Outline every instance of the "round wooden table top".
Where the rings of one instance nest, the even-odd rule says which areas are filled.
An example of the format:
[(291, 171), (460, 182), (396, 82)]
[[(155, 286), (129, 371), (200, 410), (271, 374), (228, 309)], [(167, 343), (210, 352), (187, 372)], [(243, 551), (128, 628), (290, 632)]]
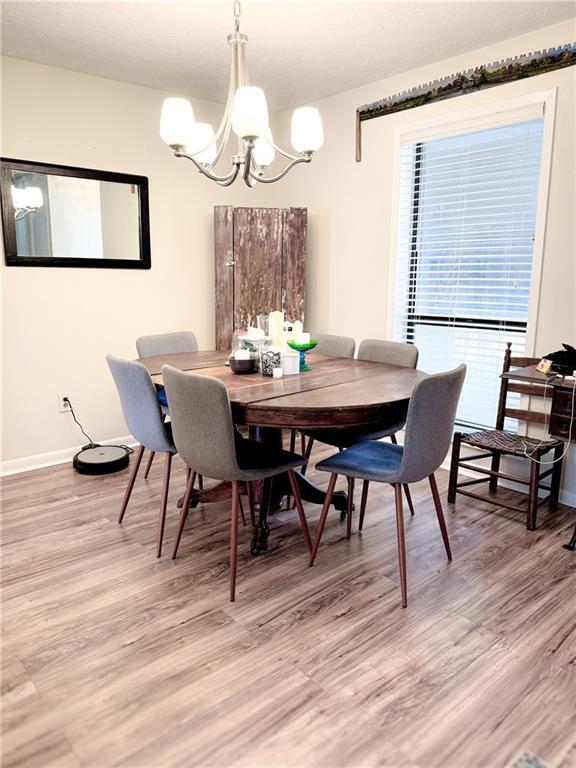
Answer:
[(161, 383), (161, 366), (167, 364), (184, 371), (218, 378), (227, 385), (235, 422), (251, 426), (286, 428), (328, 428), (373, 425), (396, 418), (403, 419), (414, 386), (427, 375), (415, 369), (379, 363), (309, 354), (307, 358), (312, 370), (308, 372), (276, 379), (259, 374), (241, 375), (235, 374), (224, 364), (229, 354), (220, 351), (170, 354), (139, 359), (149, 370), (156, 383)]

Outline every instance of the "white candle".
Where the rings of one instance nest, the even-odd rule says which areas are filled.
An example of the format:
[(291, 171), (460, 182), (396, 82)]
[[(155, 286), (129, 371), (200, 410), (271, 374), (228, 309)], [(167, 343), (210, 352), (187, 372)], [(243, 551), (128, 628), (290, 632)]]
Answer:
[(274, 368), (273, 369), (273, 378), (282, 378), (283, 374), (283, 371), (281, 367), (276, 367)]
[(301, 334), (303, 330), (303, 326), (302, 322), (298, 320), (293, 323), (292, 328), (292, 333), (291, 338), (295, 339)]
[(246, 349), (237, 349), (234, 354), (235, 359), (238, 360), (246, 360), (250, 359), (250, 351)]
[(295, 342), (298, 344), (308, 344), (310, 341), (310, 333), (300, 332), (295, 338)]
[(282, 348), (284, 345), (283, 331), (284, 319), (284, 313), (279, 311), (274, 311), (269, 314), (269, 335), (272, 341), (274, 347)]

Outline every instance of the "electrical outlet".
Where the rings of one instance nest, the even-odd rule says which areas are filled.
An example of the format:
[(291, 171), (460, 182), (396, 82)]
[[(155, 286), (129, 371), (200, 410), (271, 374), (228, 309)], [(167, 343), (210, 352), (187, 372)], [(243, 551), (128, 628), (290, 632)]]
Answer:
[(72, 399), (69, 392), (58, 393), (58, 409), (60, 413), (66, 413), (70, 411), (69, 403), (65, 402), (65, 398)]

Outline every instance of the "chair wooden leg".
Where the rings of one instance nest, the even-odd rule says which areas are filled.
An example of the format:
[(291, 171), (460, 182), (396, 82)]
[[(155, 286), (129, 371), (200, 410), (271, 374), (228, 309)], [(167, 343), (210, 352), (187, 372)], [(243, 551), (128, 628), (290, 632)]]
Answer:
[(295, 453), (296, 435), (296, 430), (292, 428), (290, 436), (290, 452)]
[[(414, 516), (414, 508), (408, 484), (403, 484), (403, 487), (411, 516)], [(397, 439), (395, 434), (390, 435), (391, 442), (395, 445), (397, 445)]]
[(305, 455), (306, 449), (306, 438), (304, 434), (302, 432), (301, 434), (301, 454), (304, 455)]
[(359, 531), (363, 530), (363, 525), (368, 496), (369, 486), (369, 480), (364, 480), (363, 482), (361, 499), (361, 503), (359, 521)]
[(232, 481), (232, 488), (231, 518), (230, 555), (230, 602), (235, 602), (235, 597), (237, 562), (238, 532), (239, 489), (238, 486), (238, 481)]
[(307, 522), (304, 511), (301, 498), (300, 491), (298, 487), (296, 478), (293, 470), (288, 470), (288, 475), (290, 484), (294, 498), (305, 540), (309, 551), (312, 552), (312, 543)]
[(441, 502), (438, 490), (436, 479), (434, 474), (432, 474), (428, 477), (439, 524), (448, 560), (451, 561), (452, 557), (448, 534), (446, 526)]
[(455, 432), (453, 436), (452, 451), (451, 463), (448, 490), (448, 503), (455, 503), (456, 497), (456, 490), (458, 475), (458, 469), (460, 457), (461, 433)]
[(172, 556), (172, 560), (176, 558), (178, 549), (184, 528), (189, 509), (189, 506), (193, 490), (194, 483), (196, 478), (196, 472), (192, 472), (190, 475), (188, 480), (182, 507), (177, 535), (174, 545)]
[[(314, 438), (310, 437), (307, 444), (304, 454), (307, 460), (309, 460), (311, 455), (312, 450), (314, 443)], [(307, 463), (306, 463), (301, 470), (303, 475), (305, 475), (307, 468)]]
[(396, 513), (397, 536), (400, 578), (402, 607), (407, 607), (407, 580), (406, 559), (404, 529), (402, 492), (402, 488), (400, 484), (395, 484), (394, 489), (395, 493)]
[(134, 464), (125, 493), (118, 519), (118, 523), (121, 524), (129, 501), (136, 478), (142, 459), (144, 452), (144, 446), (140, 445), (138, 449), (134, 460)]
[[(491, 472), (497, 473), (500, 470), (501, 454), (496, 452), (497, 453), (493, 453), (491, 460)], [(499, 478), (495, 475), (491, 475), (489, 481), (489, 493), (496, 493), (498, 488), (498, 482)]]
[(331, 504), (334, 489), (338, 476), (337, 474), (332, 474), (328, 486), (317, 530), (315, 539), (309, 561), (309, 567), (313, 565), (317, 553), (324, 528), (329, 508)]
[(252, 482), (247, 482), (247, 490), (249, 509), (250, 519), (252, 528), (255, 528), (256, 524), (256, 521), (254, 507), (254, 491)]
[(144, 479), (147, 479), (149, 475), (155, 454), (155, 451), (151, 451), (149, 456), (144, 475)]
[(161, 554), (165, 522), (171, 469), (172, 453), (166, 451), (165, 458), (165, 463), (163, 485), (157, 536), (157, 547), (156, 556), (160, 558)]
[(549, 509), (554, 510), (557, 508), (558, 504), (562, 471), (562, 455), (565, 449), (563, 443), (554, 449), (554, 459), (553, 472), (551, 478), (551, 483), (549, 505)]
[(346, 535), (347, 539), (351, 539), (352, 524), (353, 508), (353, 504), (355, 483), (355, 479), (352, 477), (347, 477), (348, 485), (347, 513), (347, 520)]
[(203, 476), (200, 474), (198, 474), (198, 487), (200, 491), (202, 491), (204, 487), (203, 484)]
[(408, 484), (403, 484), (403, 488), (409, 508), (411, 516), (414, 516), (415, 513), (410, 491), (409, 486)]
[(245, 527), (246, 525), (246, 519), (241, 498), (241, 496), (239, 493), (238, 502), (240, 514), (242, 521), (243, 526)]
[[(540, 468), (538, 461), (531, 461), (529, 489), (528, 494), (527, 527), (528, 530), (535, 530), (537, 521), (538, 496), (538, 492)], [(539, 461), (541, 458), (540, 454), (537, 454), (536, 457)]]

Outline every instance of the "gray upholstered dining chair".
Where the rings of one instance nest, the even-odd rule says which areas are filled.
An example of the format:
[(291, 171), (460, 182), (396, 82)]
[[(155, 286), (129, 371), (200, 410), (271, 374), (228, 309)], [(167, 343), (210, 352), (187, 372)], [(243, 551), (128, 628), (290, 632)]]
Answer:
[[(142, 336), (136, 339), (136, 347), (139, 358), (170, 354), (192, 352), (198, 351), (198, 344), (196, 336), (193, 332), (187, 331), (182, 331), (178, 332), (172, 332)], [(147, 479), (154, 459), (155, 452), (151, 451), (144, 473), (144, 479)], [(203, 488), (203, 478), (199, 476), (198, 481), (200, 490)], [(166, 417), (168, 414), (168, 407), (163, 405), (162, 410)]]
[[(391, 440), (396, 445), (396, 433), (404, 427), (405, 420), (402, 419), (379, 425), (360, 428), (310, 430), (304, 431), (309, 440), (304, 452), (307, 459), (310, 458), (313, 444), (315, 440), (338, 448), (342, 450), (358, 442), (368, 440), (378, 440), (389, 436)], [(359, 347), (357, 359), (370, 362), (375, 362), (412, 368), (416, 368), (419, 354), (418, 348), (413, 344), (384, 340), (368, 339), (361, 342)], [(411, 515), (415, 513), (408, 484), (404, 488)], [(366, 506), (369, 489), (369, 482), (364, 482), (361, 505)]]
[[(340, 473), (350, 479), (359, 478), (365, 481), (392, 484), (395, 492), (397, 533), (402, 602), (404, 608), (407, 604), (407, 579), (401, 485), (418, 482), (428, 477), (439, 524), (448, 559), (452, 559), (451, 551), (441, 503), (434, 474), (446, 457), (450, 446), (457, 407), (467, 367), (462, 364), (454, 370), (430, 376), (420, 381), (415, 387), (411, 398), (406, 421), (404, 446), (376, 441), (361, 442), (318, 463), (315, 468), (332, 473), (330, 479), (310, 559), (310, 567), (314, 563), (324, 528), (336, 481)], [(348, 530), (351, 523), (352, 503), (349, 497), (348, 510)], [(359, 530), (362, 526), (364, 512), (363, 508), (360, 513)]]
[(165, 364), (161, 369), (168, 397), (174, 440), (180, 456), (192, 471), (186, 490), (181, 513), (178, 532), (173, 551), (175, 559), (186, 520), (190, 499), (192, 494), (194, 473), (199, 473), (223, 481), (232, 481), (230, 565), (230, 601), (235, 601), (240, 483), (248, 484), (286, 472), (296, 504), (306, 543), (311, 551), (311, 540), (298, 487), (293, 469), (301, 466), (304, 460), (300, 455), (281, 450), (275, 450), (256, 441), (243, 438), (234, 430), (231, 408), (227, 390), (223, 382), (215, 378), (183, 372)]
[(134, 464), (119, 514), (118, 523), (122, 523), (145, 449), (165, 453), (165, 466), (160, 511), (158, 523), (156, 555), (160, 558), (161, 552), (169, 487), (172, 457), (177, 452), (172, 439), (170, 424), (165, 423), (154, 385), (146, 367), (139, 362), (124, 360), (108, 355), (107, 361), (118, 391), (125, 420), (129, 430), (140, 444), (135, 457)]
[(182, 331), (180, 332), (174, 332), (141, 336), (136, 341), (136, 346), (139, 358), (159, 355), (190, 352), (198, 351), (198, 343), (195, 334), (189, 331)]
[(317, 341), (317, 345), (314, 350), (315, 353), (332, 357), (346, 358), (350, 359), (354, 357), (356, 343), (354, 338), (338, 335), (318, 333), (320, 334), (311, 334), (311, 337)]

